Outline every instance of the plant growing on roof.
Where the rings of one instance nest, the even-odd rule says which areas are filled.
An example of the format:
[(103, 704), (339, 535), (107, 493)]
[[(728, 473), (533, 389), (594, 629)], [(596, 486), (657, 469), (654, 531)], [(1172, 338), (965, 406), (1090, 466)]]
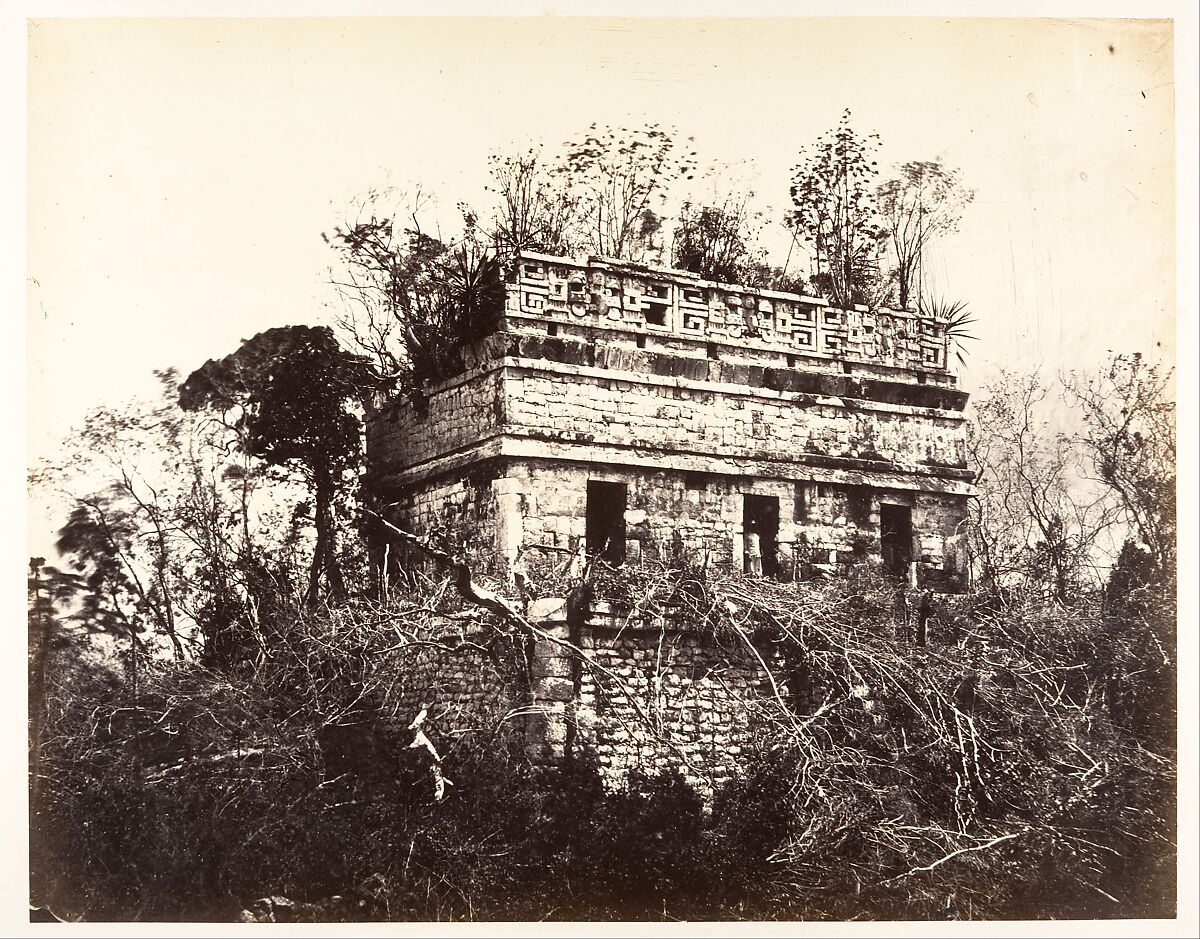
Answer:
[(557, 172), (582, 194), (580, 237), (581, 246), (597, 254), (636, 261), (643, 259), (661, 222), (653, 207), (661, 204), (670, 185), (680, 179), (692, 179), (695, 172), (695, 151), (687, 151), (676, 141), (674, 133), (653, 123), (636, 129), (601, 126), (593, 123), (582, 140), (566, 142), (566, 157)]
[(935, 161), (915, 161), (902, 164), (897, 176), (882, 183), (876, 190), (875, 197), (883, 222), (883, 226), (896, 258), (898, 302), (901, 308), (907, 309), (914, 286), (919, 291), (919, 276), (925, 250), (934, 239), (956, 229), (964, 207), (974, 198), (974, 192), (961, 184), (961, 171), (955, 168), (947, 168), (940, 158)]
[(529, 250), (564, 255), (572, 254), (583, 205), (581, 197), (569, 184), (565, 174), (553, 172), (539, 148), (531, 148), (515, 154), (489, 156), (489, 168), (495, 183), (493, 190), (499, 198), (493, 219), (491, 237), (498, 250), (507, 254)]
[(423, 231), (418, 216), (426, 200), (417, 192), (407, 217), (404, 210), (385, 211), (380, 194), (370, 194), (358, 220), (335, 228), (332, 237), (325, 236), (339, 254), (342, 267), (331, 280), (346, 302), (337, 323), (356, 349), (365, 354), (380, 385), (394, 385), (411, 392), (461, 371), (464, 351), (496, 329), (504, 304), (503, 268), (495, 252), (482, 241), (474, 214), (461, 206), (465, 230), (450, 243)]
[(976, 322), (975, 315), (966, 309), (967, 305), (966, 301), (948, 301), (944, 299), (930, 299), (921, 303), (919, 310), (922, 314), (930, 316), (943, 325), (948, 357), (951, 345), (955, 348), (957, 358), (960, 364), (965, 364), (965, 349), (964, 342), (978, 339), (967, 330)]
[(831, 302), (841, 307), (877, 301), (880, 287), (879, 257), (885, 232), (879, 223), (873, 196), (873, 182), (878, 172), (876, 156), (880, 145), (878, 134), (860, 136), (850, 125), (851, 112), (846, 108), (838, 124), (801, 153), (800, 162), (794, 167), (791, 192), (794, 208), (789, 217), (790, 226), (814, 249), (817, 274), (812, 280), (824, 287)]
[(766, 281), (771, 273), (765, 262), (765, 253), (757, 241), (762, 225), (763, 213), (754, 206), (755, 193), (730, 167), (714, 164), (704, 177), (712, 183), (709, 192), (687, 197), (680, 206), (674, 228), (671, 249), (671, 266), (688, 271), (707, 279), (725, 283), (768, 286)]

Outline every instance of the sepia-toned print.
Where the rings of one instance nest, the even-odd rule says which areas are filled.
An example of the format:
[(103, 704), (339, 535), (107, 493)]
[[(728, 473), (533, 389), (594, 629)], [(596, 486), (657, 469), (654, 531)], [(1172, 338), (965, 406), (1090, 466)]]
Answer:
[(1175, 24), (1168, 19), (399, 17), (388, 19), (43, 19), (28, 24), (29, 698), (30, 922), (267, 923), (1155, 921), (1179, 927), (1178, 716), (1175, 291)]

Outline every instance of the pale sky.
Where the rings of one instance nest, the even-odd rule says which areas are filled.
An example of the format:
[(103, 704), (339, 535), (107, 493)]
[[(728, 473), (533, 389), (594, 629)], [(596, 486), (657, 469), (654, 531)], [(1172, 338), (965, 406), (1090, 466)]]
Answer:
[(328, 321), (324, 272), (332, 254), (321, 238), (352, 198), (379, 184), (418, 180), (451, 207), (460, 199), (480, 205), (488, 154), (532, 139), (558, 144), (595, 121), (625, 124), (659, 122), (693, 136), (701, 158), (754, 162), (761, 195), (782, 211), (797, 153), (851, 108), (856, 129), (882, 136), (882, 164), (943, 156), (977, 192), (958, 233), (939, 248), (928, 266), (939, 294), (967, 301), (978, 320), (963, 384), (973, 388), (995, 364), (1055, 370), (1099, 364), (1109, 348), (1172, 358), (1174, 338), (1174, 68), (1171, 26), (1167, 21), (924, 19), (543, 19), (40, 20), (29, 25), (27, 212), (29, 458), (47, 453), (88, 408), (152, 389), (151, 369), (173, 365), (185, 373), (269, 326)]

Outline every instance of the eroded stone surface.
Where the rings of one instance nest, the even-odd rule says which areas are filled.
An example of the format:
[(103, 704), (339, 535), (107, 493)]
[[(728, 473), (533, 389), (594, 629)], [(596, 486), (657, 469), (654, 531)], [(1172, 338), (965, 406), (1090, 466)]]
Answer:
[[(965, 454), (964, 395), (946, 368), (950, 350), (943, 323), (903, 311), (836, 310), (819, 299), (706, 282), (684, 273), (596, 259), (581, 262), (527, 254), (513, 265), (502, 328), (473, 351), (471, 369), (415, 397), (390, 403), (368, 426), (369, 484), (395, 508), (395, 522), (419, 534), (437, 534), (466, 556), (479, 576), (501, 582), (545, 562), (559, 563), (602, 535), (628, 560), (683, 560), (791, 579), (873, 558), (934, 589), (956, 589), (969, 565), (960, 534), (971, 489)], [(573, 637), (613, 676), (607, 679), (550, 641), (538, 642), (529, 659), (509, 658), (510, 675), (491, 662), (431, 653), (420, 665), (431, 687), (425, 698), (446, 697), (468, 711), (498, 697), (535, 709), (527, 727), (531, 754), (552, 761), (574, 746), (591, 748), (607, 771), (682, 762), (695, 783), (708, 790), (735, 771), (749, 717), (743, 702), (762, 694), (761, 668), (747, 650), (700, 637), (679, 623), (654, 631), (622, 629), (594, 615)], [(621, 486), (624, 511), (617, 523), (589, 520), (589, 499), (605, 484)], [(631, 694), (651, 710), (671, 747), (655, 741), (626, 699)], [(566, 613), (552, 604), (535, 607), (531, 616), (565, 636)]]

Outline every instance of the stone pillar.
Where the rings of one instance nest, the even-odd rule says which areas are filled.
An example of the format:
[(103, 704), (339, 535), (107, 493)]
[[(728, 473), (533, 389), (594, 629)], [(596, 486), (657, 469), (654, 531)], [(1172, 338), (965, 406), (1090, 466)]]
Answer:
[[(527, 724), (526, 739), (527, 753), (535, 763), (554, 764), (562, 760), (566, 753), (570, 708), (575, 696), (574, 657), (566, 647), (550, 639), (537, 638), (534, 643), (530, 662), (531, 714)], [(531, 623), (555, 639), (568, 640), (569, 634), (565, 601), (559, 598), (542, 598), (530, 605), (528, 616)]]
[(492, 482), (492, 486), (496, 508), (496, 556), (503, 568), (504, 576), (511, 577), (522, 546), (524, 535), (524, 516), (522, 503), (521, 480), (501, 476)]

